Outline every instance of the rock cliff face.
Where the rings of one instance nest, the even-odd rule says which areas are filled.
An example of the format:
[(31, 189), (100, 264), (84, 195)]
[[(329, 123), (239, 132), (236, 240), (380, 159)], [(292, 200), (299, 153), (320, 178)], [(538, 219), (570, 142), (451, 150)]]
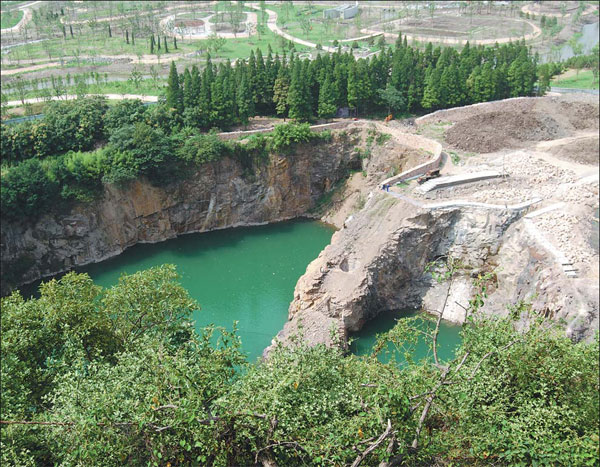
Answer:
[(334, 135), (332, 142), (324, 142), (298, 147), (288, 156), (272, 155), (269, 160), (249, 173), (238, 162), (228, 159), (205, 165), (186, 180), (162, 188), (155, 187), (142, 180), (134, 182), (126, 189), (106, 185), (103, 198), (93, 203), (76, 207), (68, 215), (54, 216), (48, 215), (31, 224), (2, 223), (1, 231), (2, 277), (1, 290), (4, 295), (13, 287), (64, 271), (76, 266), (99, 261), (118, 254), (128, 247), (141, 242), (158, 242), (186, 233), (207, 231), (243, 225), (252, 225), (285, 220), (305, 215), (334, 183), (347, 174), (348, 167), (356, 163), (353, 159), (351, 132)]
[(522, 299), (532, 300), (535, 311), (567, 320), (567, 333), (578, 339), (587, 337), (597, 326), (598, 304), (592, 291), (584, 296), (579, 289), (590, 290), (567, 280), (564, 276), (532, 242), (523, 231), (521, 219), (524, 211), (453, 207), (441, 209), (425, 209), (379, 192), (371, 196), (364, 208), (341, 230), (335, 233), (329, 246), (308, 266), (306, 274), (298, 281), (289, 311), (289, 319), (275, 339), (285, 343), (290, 336), (300, 332), (309, 343), (333, 345), (332, 330), (336, 331), (342, 342), (346, 342), (349, 333), (359, 330), (363, 324), (383, 311), (422, 307), (429, 310), (441, 310), (448, 291), (448, 284), (437, 284), (425, 270), (426, 264), (445, 254), (460, 259), (466, 268), (453, 282), (443, 317), (460, 324), (464, 319), (464, 309), (456, 303), (466, 306), (473, 293), (473, 278), (500, 265), (495, 281), (491, 284), (483, 313), (506, 314), (506, 305)]

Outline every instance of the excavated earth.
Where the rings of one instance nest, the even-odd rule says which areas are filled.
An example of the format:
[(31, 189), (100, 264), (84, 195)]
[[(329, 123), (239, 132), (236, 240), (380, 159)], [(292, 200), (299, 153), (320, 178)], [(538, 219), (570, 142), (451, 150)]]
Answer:
[(575, 131), (589, 129), (598, 129), (598, 110), (597, 103), (583, 101), (578, 97), (566, 97), (560, 96), (533, 100), (529, 99), (518, 99), (499, 102), (487, 107), (483, 106), (475, 112), (466, 110), (452, 112), (452, 127), (446, 131), (445, 140), (449, 146), (461, 150), (482, 153), (488, 153), (504, 149), (521, 147), (524, 142), (534, 142), (554, 140), (571, 135)]
[[(483, 313), (507, 315), (507, 306), (522, 300), (531, 303), (535, 313), (566, 323), (566, 334), (575, 340), (588, 339), (598, 330), (598, 247), (591, 242), (597, 235), (598, 175), (598, 101), (594, 96), (570, 95), (561, 97), (521, 98), (437, 112), (416, 120), (416, 127), (395, 123), (386, 127), (395, 139), (402, 140), (404, 134), (420, 134), (428, 126), (446, 129), (438, 140), (453, 158), (447, 156), (442, 175), (465, 175), (476, 172), (494, 170), (505, 175), (501, 178), (457, 185), (423, 194), (415, 190), (417, 183), (394, 187), (390, 195), (368, 181), (361, 186), (350, 181), (337, 209), (348, 215), (330, 244), (308, 268), (298, 282), (287, 322), (265, 354), (279, 341), (286, 342), (292, 335), (301, 333), (308, 342), (335, 345), (332, 329), (345, 341), (349, 335), (382, 312), (412, 307), (430, 311), (444, 310), (444, 318), (459, 323), (465, 321), (464, 309), (474, 292), (473, 281), (480, 273), (493, 272)], [(459, 259), (466, 267), (451, 284), (437, 284), (424, 269), (429, 262), (447, 255)], [(348, 211), (347, 195), (367, 199)], [(340, 219), (330, 212), (325, 219)], [(390, 175), (380, 173), (380, 181)]]

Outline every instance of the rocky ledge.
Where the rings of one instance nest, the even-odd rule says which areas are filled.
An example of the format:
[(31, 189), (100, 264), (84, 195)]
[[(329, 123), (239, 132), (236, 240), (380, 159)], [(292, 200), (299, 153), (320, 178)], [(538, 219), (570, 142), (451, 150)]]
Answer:
[(250, 171), (234, 160), (226, 159), (205, 165), (185, 180), (163, 187), (156, 187), (144, 180), (138, 180), (125, 187), (105, 185), (103, 198), (93, 203), (76, 206), (70, 213), (62, 215), (45, 215), (36, 222), (23, 224), (3, 222), (1, 228), (1, 260), (2, 272), (1, 291), (4, 296), (11, 288), (68, 270), (77, 266), (99, 261), (118, 254), (134, 244), (159, 242), (182, 234), (281, 221), (306, 215), (324, 193), (347, 174), (349, 169), (358, 163), (354, 149), (356, 129), (347, 131), (334, 133), (332, 141), (296, 147), (291, 156), (271, 155), (268, 161)]
[[(567, 333), (577, 340), (589, 337), (598, 326), (598, 309), (597, 288), (568, 279), (560, 268), (528, 235), (522, 219), (527, 209), (492, 209), (460, 206), (430, 209), (381, 192), (372, 192), (366, 205), (347, 222), (344, 228), (334, 234), (332, 241), (308, 267), (306, 273), (298, 281), (289, 311), (289, 320), (265, 352), (266, 356), (278, 340), (286, 344), (291, 336), (300, 334), (311, 344), (335, 345), (333, 336), (337, 334), (343, 345), (351, 333), (360, 329), (365, 322), (385, 311), (422, 307), (426, 310), (440, 310), (449, 292), (444, 318), (460, 324), (464, 319), (464, 308), (473, 293), (473, 278), (482, 273), (495, 270), (495, 278), (489, 286), (486, 303), (482, 311), (501, 315), (507, 313), (506, 305), (523, 299), (532, 302), (534, 310), (555, 319), (564, 318), (567, 323)], [(465, 268), (452, 283), (452, 290), (448, 291), (449, 284), (437, 284), (425, 270), (428, 263), (445, 255), (460, 259)]]

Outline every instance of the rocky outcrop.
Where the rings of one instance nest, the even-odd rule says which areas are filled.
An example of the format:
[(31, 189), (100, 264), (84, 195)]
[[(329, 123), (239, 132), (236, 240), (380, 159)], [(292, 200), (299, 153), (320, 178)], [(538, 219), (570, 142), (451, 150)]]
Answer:
[(12, 287), (116, 255), (136, 243), (163, 241), (181, 234), (280, 221), (305, 215), (322, 195), (347, 174), (349, 166), (356, 164), (354, 160), (352, 130), (333, 135), (331, 142), (319, 142), (297, 147), (290, 155), (272, 155), (268, 161), (250, 171), (234, 160), (226, 159), (206, 165), (183, 181), (159, 188), (143, 180), (136, 181), (126, 188), (106, 185), (102, 199), (90, 204), (77, 206), (67, 215), (47, 215), (30, 224), (2, 223), (1, 232), (2, 293), (6, 294)]
[[(520, 221), (526, 210), (504, 210), (455, 206), (442, 209), (427, 209), (380, 192), (371, 196), (365, 207), (348, 222), (345, 228), (335, 233), (330, 244), (308, 267), (306, 273), (298, 282), (289, 311), (289, 320), (274, 341), (286, 342), (293, 334), (302, 334), (310, 344), (334, 345), (334, 330), (344, 344), (351, 332), (359, 330), (365, 322), (385, 311), (422, 307), (427, 310), (440, 310), (447, 301), (443, 318), (460, 323), (464, 320), (464, 308), (473, 294), (472, 281), (480, 273), (496, 270), (495, 280), (490, 284), (483, 313), (506, 314), (506, 305), (522, 299), (532, 301), (534, 310), (547, 316), (566, 319), (569, 324), (568, 333), (578, 339), (587, 337), (598, 325), (591, 322), (598, 313), (597, 288), (595, 301), (593, 291), (584, 296), (581, 291), (589, 288), (568, 281), (558, 270), (553, 272), (554, 264), (531, 242)], [(465, 267), (448, 291), (448, 283), (437, 284), (425, 270), (429, 262), (446, 255), (459, 259)]]

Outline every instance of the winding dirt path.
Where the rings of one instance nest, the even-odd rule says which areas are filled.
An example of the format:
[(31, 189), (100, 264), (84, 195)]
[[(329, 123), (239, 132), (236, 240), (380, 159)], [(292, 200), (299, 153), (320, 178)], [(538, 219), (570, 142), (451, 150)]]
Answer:
[[(557, 17), (559, 18), (564, 17), (568, 17), (572, 16), (572, 13), (566, 13), (564, 16), (560, 13), (542, 12), (538, 12), (531, 9), (532, 5), (528, 4), (521, 7), (521, 11), (526, 14), (529, 13), (538, 16), (544, 15), (547, 17)], [(596, 5), (588, 4), (586, 8), (581, 15), (583, 16), (594, 12), (599, 7)]]
[(24, 5), (19, 6), (17, 9), (23, 11), (23, 16), (19, 22), (14, 26), (10, 28), (5, 28), (0, 30), (0, 34), (7, 34), (17, 32), (26, 25), (27, 25), (32, 18), (32, 11), (30, 7), (37, 4), (42, 2), (38, 0)]
[[(523, 39), (529, 41), (534, 39), (541, 35), (542, 31), (539, 27), (532, 22), (527, 20), (521, 20), (533, 27), (533, 32), (521, 37), (515, 37), (513, 36), (494, 39), (481, 39), (477, 40), (461, 39), (456, 39), (445, 37), (436, 36), (418, 35), (402, 32), (403, 36), (408, 40), (414, 40), (422, 42), (440, 42), (446, 44), (464, 44), (468, 42), (473, 45), (492, 45), (496, 43), (500, 44)], [(385, 37), (394, 39), (398, 37), (398, 33), (385, 32), (377, 29), (371, 29), (377, 27), (381, 27), (385, 24), (400, 24), (402, 19), (379, 23), (374, 25), (369, 28), (364, 28), (359, 31), (364, 34), (373, 34), (384, 35)]]

